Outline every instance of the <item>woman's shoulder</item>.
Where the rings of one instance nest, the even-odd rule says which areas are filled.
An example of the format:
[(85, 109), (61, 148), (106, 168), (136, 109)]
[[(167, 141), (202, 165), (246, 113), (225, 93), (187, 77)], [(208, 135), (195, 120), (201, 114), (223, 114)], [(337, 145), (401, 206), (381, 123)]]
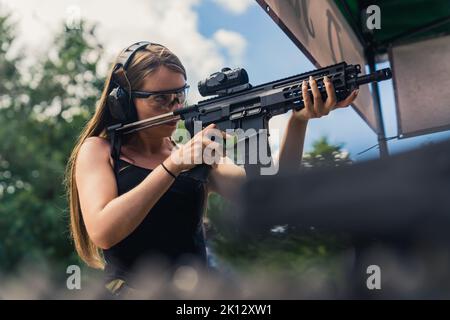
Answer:
[(87, 161), (93, 160), (97, 160), (101, 159), (102, 160), (109, 161), (110, 155), (110, 145), (109, 141), (105, 138), (96, 136), (92, 136), (85, 139), (80, 148), (78, 156), (83, 158)]
[(109, 141), (105, 138), (96, 136), (94, 136), (86, 138), (81, 147), (82, 148), (89, 149), (92, 151), (98, 151), (95, 153), (99, 154), (108, 155), (110, 150), (110, 145)]

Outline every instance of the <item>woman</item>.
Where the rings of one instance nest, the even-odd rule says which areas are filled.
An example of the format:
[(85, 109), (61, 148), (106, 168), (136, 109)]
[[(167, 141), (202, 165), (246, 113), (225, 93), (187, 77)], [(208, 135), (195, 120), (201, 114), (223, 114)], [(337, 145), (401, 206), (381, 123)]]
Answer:
[[(192, 161), (178, 161), (206, 148), (212, 141), (204, 137), (215, 125), (205, 128), (185, 144), (178, 147), (169, 138), (176, 127), (176, 122), (138, 131), (124, 138), (115, 175), (106, 128), (116, 122), (111, 97), (120, 86), (129, 96), (130, 104), (123, 103), (118, 105), (140, 120), (159, 115), (182, 107), (185, 101), (186, 75), (185, 69), (178, 58), (164, 46), (156, 44), (145, 44), (130, 53), (130, 47), (123, 51), (119, 59), (128, 53), (127, 62), (115, 65), (108, 78), (94, 115), (83, 130), (69, 161), (67, 177), (71, 216), (71, 232), (78, 255), (90, 266), (96, 268), (105, 268), (111, 291), (115, 292), (124, 287), (124, 282), (133, 287), (132, 276), (140, 263), (152, 257), (161, 257), (172, 266), (194, 258), (206, 265), (206, 256), (202, 220), (208, 192), (216, 192), (227, 198), (232, 197), (232, 192), (245, 177), (245, 171), (228, 159), (212, 168), (208, 182), (203, 184), (189, 177), (185, 172), (195, 166)], [(308, 93), (308, 85), (305, 81), (302, 88), (305, 101), (305, 108), (292, 114), (282, 141), (279, 158), (280, 168), (287, 168), (300, 161), (305, 133), (308, 120), (328, 114), (333, 108), (346, 106), (352, 102), (357, 93), (353, 93), (344, 101), (337, 105), (332, 84), (326, 80), (328, 99), (323, 103), (316, 82), (311, 80), (309, 84), (313, 94), (313, 100)]]

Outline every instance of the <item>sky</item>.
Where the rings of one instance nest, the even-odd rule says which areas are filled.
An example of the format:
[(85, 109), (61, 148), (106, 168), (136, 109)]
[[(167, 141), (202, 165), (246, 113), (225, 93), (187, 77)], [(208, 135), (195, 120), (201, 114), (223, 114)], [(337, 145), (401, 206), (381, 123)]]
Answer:
[[(7, 10), (11, 12), (17, 25), (17, 38), (15, 50), (24, 52), (30, 61), (39, 56), (45, 55), (54, 34), (60, 31), (64, 22), (76, 23), (78, 16), (90, 22), (98, 23), (97, 34), (98, 39), (105, 47), (105, 61), (111, 61), (123, 48), (136, 41), (145, 40), (164, 44), (179, 56), (186, 68), (191, 89), (190, 101), (196, 101), (201, 98), (196, 91), (197, 82), (212, 73), (226, 66), (233, 67), (244, 67), (249, 74), (250, 82), (254, 85), (313, 70), (313, 66), (308, 60), (254, 0), (130, 0), (126, 2), (115, 0), (104, 1), (96, 0), (0, 0), (0, 13)], [(377, 147), (358, 156), (357, 154), (377, 144), (377, 136), (351, 107), (335, 110), (326, 117), (309, 121), (305, 143), (305, 151), (311, 150), (313, 142), (323, 136), (327, 136), (330, 142), (342, 144), (354, 161), (360, 161), (377, 158), (379, 154)], [(380, 86), (383, 117), (387, 137), (397, 136), (397, 122), (392, 81), (383, 81)], [(419, 147), (424, 144), (450, 138), (450, 131), (412, 138), (388, 141), (389, 150), (392, 154)], [(269, 123), (271, 129), (278, 129), (281, 137), (290, 114), (275, 116)], [(277, 141), (271, 141), (274, 155), (279, 147)], [(390, 67), (387, 62), (377, 68)]]

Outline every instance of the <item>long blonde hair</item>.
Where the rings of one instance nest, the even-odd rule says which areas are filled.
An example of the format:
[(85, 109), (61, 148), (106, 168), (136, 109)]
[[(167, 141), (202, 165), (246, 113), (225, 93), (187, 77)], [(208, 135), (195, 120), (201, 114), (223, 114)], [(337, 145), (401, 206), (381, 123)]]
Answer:
[[(96, 246), (90, 239), (82, 217), (75, 177), (75, 165), (78, 153), (81, 146), (88, 137), (96, 136), (103, 137), (107, 136), (106, 128), (112, 124), (113, 119), (107, 105), (107, 98), (112, 88), (111, 87), (113, 68), (112, 68), (106, 80), (100, 99), (97, 103), (95, 112), (91, 119), (86, 124), (78, 138), (67, 165), (66, 169), (65, 180), (66, 191), (68, 198), (70, 213), (70, 229), (75, 248), (81, 259), (88, 265), (94, 268), (103, 269), (105, 265), (101, 249)], [(157, 44), (151, 44), (144, 49), (138, 51), (134, 56), (126, 71), (126, 75), (130, 85), (133, 90), (139, 90), (143, 84), (145, 78), (150, 74), (154, 72), (161, 66), (165, 66), (173, 71), (181, 73), (186, 80), (186, 71), (178, 57), (165, 47)]]

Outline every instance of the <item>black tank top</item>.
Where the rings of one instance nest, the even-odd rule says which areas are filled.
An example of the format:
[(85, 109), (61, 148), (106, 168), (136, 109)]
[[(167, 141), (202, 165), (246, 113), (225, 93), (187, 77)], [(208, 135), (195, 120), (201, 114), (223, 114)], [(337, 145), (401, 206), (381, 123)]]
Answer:
[[(141, 267), (141, 263), (156, 258), (161, 258), (173, 266), (193, 258), (206, 266), (206, 249), (202, 219), (206, 197), (204, 184), (193, 179), (183, 172), (177, 178), (166, 192), (157, 202), (149, 212), (140, 225), (128, 236), (120, 242), (109, 249), (103, 250), (106, 263), (106, 280), (119, 279), (130, 281), (133, 276), (136, 267)], [(152, 170), (136, 166), (121, 159), (118, 164), (120, 169), (117, 178), (118, 192), (119, 196), (134, 188), (145, 179)]]

